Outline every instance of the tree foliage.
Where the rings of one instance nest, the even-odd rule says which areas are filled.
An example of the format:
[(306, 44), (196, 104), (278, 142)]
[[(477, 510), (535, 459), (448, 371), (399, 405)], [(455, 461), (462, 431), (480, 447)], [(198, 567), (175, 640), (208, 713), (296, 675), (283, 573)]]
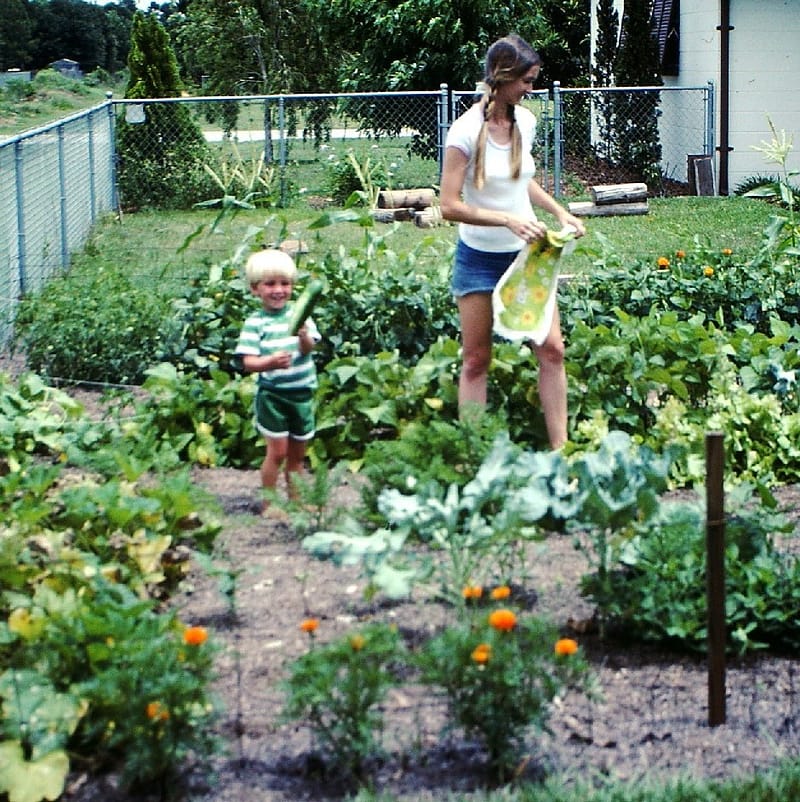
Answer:
[[(658, 126), (658, 108), (661, 96), (656, 92), (636, 93), (617, 93), (614, 100), (615, 126), (617, 138), (617, 151), (621, 163), (639, 172), (646, 181), (656, 182), (660, 180), (661, 149)], [(627, 0), (624, 9), (621, 40), (614, 64), (614, 71), (617, 86), (660, 86), (664, 83), (661, 77), (658, 43), (653, 32), (651, 0)]]
[(31, 43), (32, 22), (28, 12), (27, 3), (22, 0), (0, 0), (0, 70), (28, 65)]
[[(202, 198), (208, 179), (202, 165), (209, 160), (208, 149), (200, 129), (187, 106), (177, 103), (147, 104), (143, 107), (144, 122), (131, 122), (123, 116), (118, 122), (117, 137), (119, 161), (118, 178), (122, 202), (127, 205), (163, 208), (187, 208)], [(131, 48), (128, 63), (130, 75), (125, 97), (142, 99), (178, 97), (182, 87), (175, 55), (171, 47), (168, 34), (155, 15), (147, 15), (137, 12), (133, 21)]]

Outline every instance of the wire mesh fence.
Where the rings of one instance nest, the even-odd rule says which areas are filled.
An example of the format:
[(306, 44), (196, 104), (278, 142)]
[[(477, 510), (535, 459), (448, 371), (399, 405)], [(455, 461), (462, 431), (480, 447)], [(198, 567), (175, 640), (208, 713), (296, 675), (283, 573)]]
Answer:
[(5, 341), (18, 299), (25, 293), (36, 292), (55, 274), (69, 264), (70, 254), (82, 247), (98, 215), (113, 208), (113, 170), (114, 152), (112, 106), (108, 103), (27, 134), (11, 138), (0, 144), (0, 304), (0, 341)]
[[(188, 210), (200, 203), (212, 208), (238, 202), (275, 207), (302, 205), (312, 210), (345, 203), (354, 191), (386, 189), (434, 188), (438, 185), (446, 134), (451, 122), (476, 99), (473, 91), (451, 91), (444, 85), (431, 92), (113, 100), (52, 125), (0, 142), (0, 342), (6, 343), (19, 297), (40, 289), (49, 278), (68, 266), (72, 255), (83, 247), (95, 221), (104, 211)], [(533, 91), (524, 101), (538, 119), (534, 151), (540, 183), (558, 198), (578, 197), (592, 184), (646, 180), (653, 195), (690, 193), (689, 158), (714, 152), (713, 87), (580, 89), (562, 89), (557, 83), (552, 90)]]

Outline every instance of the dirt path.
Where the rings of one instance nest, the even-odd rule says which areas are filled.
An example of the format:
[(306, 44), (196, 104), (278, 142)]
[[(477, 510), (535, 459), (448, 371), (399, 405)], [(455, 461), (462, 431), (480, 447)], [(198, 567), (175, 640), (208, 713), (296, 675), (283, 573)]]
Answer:
[[(283, 699), (279, 687), (288, 661), (304, 652), (307, 642), (297, 623), (308, 614), (321, 618), (320, 640), (348, 632), (354, 624), (375, 617), (417, 629), (434, 628), (447, 614), (441, 606), (421, 600), (391, 605), (367, 605), (362, 598), (363, 584), (355, 570), (339, 568), (306, 555), (288, 523), (262, 520), (249, 512), (258, 489), (256, 472), (219, 469), (197, 472), (197, 479), (219, 499), (225, 518), (218, 552), (238, 574), (235, 610), (230, 610), (213, 579), (197, 576), (178, 601), (188, 622), (206, 624), (225, 644), (217, 690), (225, 710), (218, 729), (228, 752), (214, 760), (211, 778), (187, 777), (187, 797), (195, 802), (289, 802), (333, 798), (343, 792), (310, 751), (309, 732), (277, 721)], [(594, 664), (605, 697), (598, 703), (570, 695), (557, 706), (551, 719), (552, 735), (531, 746), (530, 777), (557, 770), (584, 781), (599, 775), (631, 781), (645, 774), (723, 778), (768, 768), (782, 758), (798, 754), (800, 711), (797, 662), (772, 656), (728, 663), (727, 724), (711, 729), (707, 724), (707, 672), (705, 661), (635, 648), (615, 648), (591, 635), (578, 638)], [(482, 752), (456, 736), (441, 738), (444, 710), (440, 701), (411, 686), (392, 692), (385, 707), (389, 758), (372, 772), (375, 788), (405, 799), (430, 799), (451, 791), (467, 791), (487, 785)], [(568, 618), (589, 618), (591, 611), (576, 589), (586, 563), (567, 538), (555, 537), (534, 549), (530, 561), (536, 600), (533, 610), (565, 627)], [(81, 802), (135, 799), (122, 795), (111, 777), (81, 784), (70, 797)], [(796, 508), (797, 491), (787, 488), (783, 502)], [(346, 487), (344, 501), (354, 502), (356, 494)]]

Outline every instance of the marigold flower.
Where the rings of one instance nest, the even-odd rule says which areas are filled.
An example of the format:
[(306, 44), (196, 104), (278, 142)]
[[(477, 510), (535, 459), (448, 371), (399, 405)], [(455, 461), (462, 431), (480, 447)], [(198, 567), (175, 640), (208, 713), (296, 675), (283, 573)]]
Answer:
[(666, 257), (658, 257), (657, 263), (658, 267), (664, 269), (668, 268), (670, 265), (670, 260)]
[(686, 254), (684, 250), (678, 249), (675, 254), (676, 258), (681, 259), (685, 258)]
[(356, 634), (351, 637), (349, 641), (351, 648), (355, 651), (360, 651), (364, 647), (365, 643), (365, 639), (361, 634)]
[(568, 638), (558, 639), (555, 645), (555, 654), (561, 656), (567, 656), (575, 654), (578, 649), (578, 645), (575, 640)]
[(490, 645), (486, 643), (481, 643), (471, 652), (471, 659), (475, 662), (482, 665), (487, 663), (490, 659), (492, 650)]
[(513, 611), (506, 609), (500, 609), (492, 612), (489, 616), (488, 621), (490, 625), (497, 630), (502, 631), (509, 631), (514, 628), (517, 622), (517, 617)]
[(723, 256), (728, 256), (732, 255), (733, 252), (731, 248), (723, 248), (721, 252)]
[(319, 625), (319, 620), (315, 618), (309, 618), (303, 620), (300, 624), (300, 629), (304, 632), (309, 634), (313, 634), (317, 629)]
[(503, 585), (494, 588), (491, 592), (491, 598), (494, 600), (501, 600), (505, 599), (509, 597), (511, 593), (511, 589), (507, 586)]
[(183, 637), (184, 643), (191, 646), (199, 646), (207, 641), (208, 635), (206, 628), (199, 626), (193, 626), (187, 628), (184, 632)]
[(147, 718), (152, 720), (155, 719), (165, 720), (169, 718), (169, 712), (159, 701), (151, 701), (146, 706), (146, 714)]
[(482, 598), (483, 590), (482, 586), (472, 586), (468, 585), (463, 588), (462, 592), (463, 598), (468, 600), (473, 599), (478, 599)]
[(706, 265), (703, 269), (703, 273), (705, 277), (710, 277), (714, 275), (714, 270), (712, 266)]

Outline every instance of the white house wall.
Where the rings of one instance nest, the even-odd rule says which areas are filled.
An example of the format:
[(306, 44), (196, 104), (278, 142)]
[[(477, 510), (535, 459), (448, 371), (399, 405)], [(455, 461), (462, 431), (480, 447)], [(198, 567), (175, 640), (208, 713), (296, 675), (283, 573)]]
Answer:
[[(730, 0), (730, 22), (734, 29), (730, 32), (729, 127), (728, 184), (730, 192), (748, 176), (776, 172), (776, 165), (765, 162), (763, 156), (751, 147), (771, 138), (767, 117), (771, 119), (778, 130), (784, 129), (795, 136), (796, 148), (790, 156), (790, 167), (800, 167), (800, 0)], [(720, 0), (680, 0), (680, 34), (679, 75), (664, 77), (665, 86), (701, 87), (711, 82), (715, 89), (715, 138), (712, 147), (718, 147), (721, 127), (720, 112)], [(671, 177), (685, 180), (685, 164), (677, 163), (691, 152), (696, 138), (693, 132), (683, 131), (677, 93), (674, 100), (664, 93), (660, 126), (662, 145), (671, 162), (665, 166)], [(592, 53), (594, 48), (596, 0), (592, 0)], [(615, 5), (622, 20), (624, 0), (616, 0)]]

